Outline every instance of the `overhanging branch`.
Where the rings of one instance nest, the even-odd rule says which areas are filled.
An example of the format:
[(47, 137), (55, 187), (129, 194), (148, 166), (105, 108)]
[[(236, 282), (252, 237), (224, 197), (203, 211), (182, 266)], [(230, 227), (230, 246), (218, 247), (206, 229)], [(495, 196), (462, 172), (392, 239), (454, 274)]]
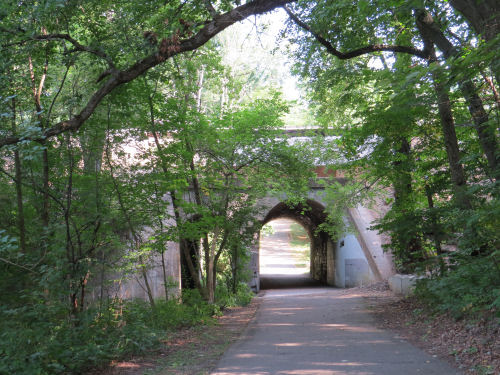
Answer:
[(114, 68), (115, 66), (111, 58), (105, 53), (101, 51), (93, 49), (89, 47), (82, 44), (68, 34), (60, 33), (56, 33), (54, 34), (46, 34), (36, 35), (32, 36), (27, 39), (2, 45), (3, 49), (4, 48), (15, 45), (20, 45), (25, 44), (31, 41), (66, 41), (70, 43), (74, 47), (73, 52), (77, 51), (90, 53), (103, 59), (108, 63), (110, 67)]
[(298, 18), (288, 7), (284, 6), (284, 8), (291, 20), (302, 29), (310, 33), (320, 44), (324, 46), (329, 53), (342, 60), (351, 59), (363, 55), (376, 52), (384, 51), (398, 53), (405, 53), (424, 59), (428, 59), (429, 55), (427, 51), (414, 48), (415, 47), (395, 45), (375, 44), (369, 45), (347, 52), (342, 52), (338, 50), (327, 40), (319, 34), (314, 31), (310, 26)]
[[(104, 98), (119, 86), (133, 80), (155, 66), (176, 55), (197, 49), (206, 43), (216, 35), (231, 25), (244, 19), (251, 15), (263, 14), (295, 0), (255, 0), (237, 7), (226, 13), (220, 15), (208, 22), (198, 33), (187, 39), (179, 41), (174, 38), (163, 39), (159, 46), (158, 51), (136, 62), (127, 69), (115, 72), (89, 99), (87, 103), (78, 114), (67, 120), (58, 123), (44, 131), (41, 137), (25, 137), (13, 136), (0, 139), (0, 148), (18, 143), (24, 140), (41, 141), (68, 131), (77, 131), (92, 114)], [(71, 42), (64, 34), (52, 34)], [(86, 47), (79, 44), (74, 44), (76, 49), (78, 45), (82, 48)]]
[(214, 18), (218, 16), (219, 15), (218, 13), (213, 6), (210, 0), (204, 0), (204, 3), (207, 10), (212, 18)]

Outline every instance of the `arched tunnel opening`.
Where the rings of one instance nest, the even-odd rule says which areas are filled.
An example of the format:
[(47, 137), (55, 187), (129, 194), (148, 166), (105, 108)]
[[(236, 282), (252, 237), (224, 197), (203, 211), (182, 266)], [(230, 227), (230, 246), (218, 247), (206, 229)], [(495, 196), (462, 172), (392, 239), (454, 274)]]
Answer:
[[(320, 224), (325, 223), (326, 217), (323, 205), (313, 200), (309, 200), (304, 204), (299, 204), (292, 207), (282, 202), (273, 207), (263, 220), (264, 227), (259, 240), (259, 265), (260, 289), (270, 289), (317, 286), (329, 284), (328, 279), (328, 266), (333, 267), (333, 258), (332, 254), (333, 242), (327, 234), (317, 230)], [(327, 260), (330, 254), (331, 261)]]
[(259, 257), (260, 273), (261, 277), (268, 275), (310, 275), (310, 263), (311, 243), (309, 235), (304, 227), (300, 224), (293, 220), (285, 218), (281, 218), (270, 221), (262, 229), (260, 235), (260, 244)]

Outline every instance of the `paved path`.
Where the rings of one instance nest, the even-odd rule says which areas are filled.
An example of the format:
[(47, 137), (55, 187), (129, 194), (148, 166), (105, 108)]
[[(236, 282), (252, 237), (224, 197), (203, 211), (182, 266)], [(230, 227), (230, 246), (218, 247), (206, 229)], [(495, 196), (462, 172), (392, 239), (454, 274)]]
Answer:
[(291, 225), (295, 222), (288, 219), (278, 219), (268, 223), (273, 227), (274, 233), (262, 236), (260, 243), (260, 275), (300, 275), (309, 274), (309, 264), (305, 265), (305, 260), (301, 260), (301, 253), (299, 248), (295, 248), (290, 245), (290, 239)]
[(345, 374), (368, 375), (442, 375), (461, 374), (448, 365), (416, 348), (392, 332), (376, 328), (373, 319), (360, 298), (347, 295), (340, 289), (320, 287), (315, 288), (268, 290), (265, 294), (257, 316), (242, 339), (228, 350), (212, 375), (262, 375), (279, 374), (302, 375)]

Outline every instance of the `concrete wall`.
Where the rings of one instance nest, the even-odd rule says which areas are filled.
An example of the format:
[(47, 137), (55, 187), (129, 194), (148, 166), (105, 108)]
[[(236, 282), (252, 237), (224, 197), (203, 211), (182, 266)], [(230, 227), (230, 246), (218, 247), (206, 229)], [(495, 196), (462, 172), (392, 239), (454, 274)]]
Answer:
[(414, 290), (417, 280), (424, 278), (421, 276), (411, 275), (407, 275), (395, 274), (388, 279), (389, 287), (395, 294), (400, 295), (407, 296), (412, 294)]
[[(113, 274), (102, 274), (97, 276), (90, 289), (91, 296), (94, 300), (103, 297), (128, 299), (137, 298), (147, 300), (148, 298), (141, 269)], [(169, 241), (164, 255), (164, 259), (168, 285), (168, 294), (170, 297), (179, 296), (181, 289), (181, 277), (180, 248), (177, 242)], [(147, 271), (147, 277), (154, 298), (165, 298), (165, 287), (161, 254), (154, 253), (145, 260)], [(145, 239), (149, 238), (153, 234), (151, 228), (144, 227), (140, 235)], [(169, 195), (165, 195), (164, 200), (170, 202), (169, 215), (173, 217), (173, 208)], [(163, 221), (163, 223), (166, 227), (175, 225), (175, 220), (171, 218)]]
[(251, 278), (249, 282), (249, 285), (252, 290), (257, 293), (260, 291), (260, 281), (259, 260), (260, 232), (255, 234), (252, 246), (250, 250), (250, 261), (249, 263)]
[(373, 273), (369, 266), (368, 262), (362, 249), (355, 235), (353, 234), (345, 234), (336, 242), (335, 255), (335, 286), (343, 288), (364, 285), (368, 283), (376, 281)]
[[(348, 210), (346, 220), (352, 224), (355, 234), (345, 233), (338, 239), (332, 239), (327, 236), (313, 240), (311, 259), (311, 271), (314, 277), (328, 285), (339, 287), (349, 287), (389, 278), (395, 273), (391, 254), (384, 253), (382, 246), (388, 239), (369, 229), (370, 224), (382, 213), (359, 206), (353, 209)], [(124, 298), (139, 298), (148, 299), (139, 273), (129, 278), (115, 277), (116, 281), (108, 284), (106, 294)], [(167, 259), (168, 277), (176, 284), (170, 287), (169, 295), (177, 295), (180, 291), (181, 283), (180, 254), (179, 245), (173, 242), (168, 244)], [(160, 257), (153, 257), (150, 261), (148, 276), (155, 298), (163, 298), (165, 294)], [(251, 252), (251, 260), (249, 264), (252, 277), (250, 283), (251, 288), (258, 292), (260, 283), (259, 270), (259, 238), (257, 233)], [(272, 209), (287, 197), (267, 197), (258, 202), (262, 210), (259, 219), (263, 220)], [(322, 189), (313, 187), (309, 193), (309, 199), (323, 205)], [(314, 227), (309, 227), (309, 232), (314, 231)], [(318, 217), (310, 219), (311, 224)], [(101, 293), (97, 290), (93, 295)], [(170, 222), (165, 225), (175, 225)], [(307, 220), (301, 224), (307, 224)]]
[[(175, 297), (180, 295), (181, 286), (180, 280), (181, 276), (179, 243), (174, 242), (168, 242), (168, 249), (165, 253), (165, 258), (166, 272), (168, 280), (168, 293), (169, 297)], [(154, 255), (148, 262), (147, 278), (154, 298), (165, 298), (165, 292), (163, 271), (160, 255)], [(146, 300), (148, 299), (143, 279), (141, 273), (138, 272), (133, 275), (122, 279), (119, 286), (119, 297), (128, 299), (133, 298), (140, 298)]]
[(327, 285), (334, 286), (335, 286), (336, 268), (336, 258), (335, 260), (336, 248), (337, 244), (332, 242), (333, 241), (328, 241), (327, 246)]
[[(347, 287), (358, 286), (386, 279), (395, 273), (392, 257), (391, 253), (385, 253), (382, 246), (390, 240), (369, 228), (375, 220), (385, 214), (386, 208), (382, 202), (378, 205), (380, 209), (376, 210), (360, 206), (347, 211), (345, 221), (351, 228), (353, 233), (345, 233), (338, 239), (332, 239), (324, 234), (314, 238), (315, 228), (325, 219), (318, 215), (318, 207), (323, 205), (322, 192), (321, 188), (312, 188), (309, 194), (310, 200), (316, 204), (314, 209), (303, 214), (294, 213), (293, 209), (288, 211), (282, 210), (284, 216), (298, 221), (309, 231), (312, 243), (311, 250), (311, 277), (328, 285), (340, 287)], [(263, 209), (262, 213), (270, 212), (262, 218), (275, 219), (280, 217), (272, 214), (283, 203), (280, 199), (271, 197), (261, 200), (260, 204)], [(258, 245), (253, 250), (257, 260), (252, 262), (252, 273), (254, 277), (251, 283), (254, 287), (259, 284), (258, 253)]]
[(362, 249), (375, 278), (379, 280), (387, 279), (391, 276), (395, 274), (395, 268), (391, 252), (384, 252), (382, 245), (390, 242), (388, 237), (382, 236), (373, 230), (369, 229), (373, 222), (385, 213), (359, 206), (348, 210), (347, 214), (350, 222), (354, 228), (358, 242)]
[[(132, 299), (136, 298), (148, 300), (143, 278), (140, 270), (134, 272), (96, 275), (89, 287), (90, 293), (90, 298), (95, 301), (102, 297), (107, 298)], [(180, 294), (180, 255), (178, 242), (168, 242), (168, 248), (165, 254), (165, 263), (166, 273), (169, 280), (168, 291), (169, 298), (179, 296)], [(158, 253), (147, 260), (147, 277), (154, 298), (165, 298), (165, 290), (161, 257)]]

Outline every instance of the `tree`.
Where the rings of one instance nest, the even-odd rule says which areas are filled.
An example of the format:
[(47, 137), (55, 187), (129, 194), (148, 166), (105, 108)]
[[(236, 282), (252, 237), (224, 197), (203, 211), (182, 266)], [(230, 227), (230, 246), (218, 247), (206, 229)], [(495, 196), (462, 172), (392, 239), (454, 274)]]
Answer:
[[(490, 176), (495, 176), (497, 147), (495, 136), (487, 117), (480, 114), (485, 113), (482, 102), (469, 80), (458, 74), (450, 76), (437, 60), (433, 51), (435, 43), (443, 49), (446, 41), (442, 43), (443, 33), (436, 31), (436, 26), (432, 25), (435, 34), (432, 38), (428, 29), (432, 27), (428, 21), (423, 28), (422, 15), (424, 11), (420, 8), (411, 13), (413, 4), (406, 5), (389, 2), (360, 2), (331, 5), (314, 3), (308, 4), (299, 2), (295, 7), (297, 12), (302, 12), (303, 17), (299, 17), (291, 8), (285, 8), (292, 22), (306, 33), (293, 36), (301, 46), (300, 55), (306, 56), (305, 63), (300, 62), (303, 74), (321, 74), (321, 69), (328, 69), (328, 59), (324, 57), (326, 53), (342, 60), (358, 58), (361, 64), (362, 55), (382, 52), (381, 58), (385, 67), (394, 71), (394, 65), (387, 62), (387, 52), (412, 55), (414, 65), (429, 59), (434, 62), (429, 72), (434, 84), (442, 127), (442, 135), (448, 156), (449, 169), (455, 188), (456, 201), (462, 207), (469, 210), (472, 206), (466, 192), (466, 176), (456, 134), (454, 116), (449, 96), (453, 94), (453, 79), (458, 80), (463, 91), (476, 127), (479, 142), (491, 168), (485, 169)], [(414, 48), (419, 38), (424, 42), (423, 49)], [(397, 37), (403, 33), (410, 35), (405, 40)], [(451, 57), (449, 43), (445, 57)], [(433, 10), (444, 8), (437, 5)], [(420, 74), (416, 72), (408, 76)]]
[[(191, 276), (208, 300), (213, 304), (217, 275), (217, 263), (221, 256), (232, 248), (240, 247), (239, 243), (246, 243), (259, 226), (255, 219), (256, 200), (265, 196), (268, 192), (282, 187), (281, 180), (297, 178), (297, 173), (292, 172), (298, 163), (303, 166), (300, 170), (307, 171), (297, 149), (288, 146), (286, 139), (280, 139), (282, 122), (280, 118), (286, 107), (276, 97), (249, 103), (238, 110), (228, 111), (220, 117), (216, 116), (209, 119), (197, 112), (194, 117), (184, 117), (184, 127), (178, 128), (179, 122), (175, 121), (178, 131), (171, 134), (169, 142), (157, 148), (159, 160), (175, 160), (172, 164), (182, 167), (177, 171), (173, 171), (171, 167), (169, 172), (177, 175), (176, 179), (186, 179), (182, 186), (178, 185), (168, 189), (175, 192), (175, 196), (188, 197), (176, 200), (178, 214), (176, 218), (178, 235), (185, 241), (197, 242), (201, 240), (201, 254), (195, 261), (200, 262), (190, 266)], [(204, 269), (204, 281), (200, 282), (196, 271), (202, 264)], [(303, 179), (294, 181), (294, 184), (304, 183)], [(186, 256), (188, 262), (192, 260), (191, 256)]]
[[(90, 117), (104, 98), (118, 87), (134, 80), (152, 68), (179, 54), (195, 50), (203, 45), (227, 27), (251, 15), (262, 14), (287, 3), (287, 0), (256, 0), (219, 14), (211, 5), (207, 8), (195, 8), (193, 13), (179, 4), (159, 4), (149, 3), (145, 6), (131, 7), (127, 4), (122, 5), (90, 2), (86, 5), (90, 11), (90, 18), (81, 20), (81, 9), (75, 6), (61, 8), (57, 1), (49, 2), (45, 8), (35, 7), (32, 15), (14, 12), (12, 17), (7, 19), (1, 31), (4, 38), (3, 48), (16, 47), (39, 43), (58, 42), (59, 52), (55, 55), (60, 58), (66, 55), (89, 54), (95, 63), (107, 67), (97, 78), (92, 90), (82, 102), (80, 110), (63, 120), (47, 126), (34, 136), (23, 137), (15, 134), (4, 136), (0, 141), (0, 147), (18, 143), (25, 139), (41, 141), (65, 132), (78, 130)], [(154, 31), (134, 29), (136, 35), (130, 35), (132, 30), (123, 31), (124, 22), (128, 21), (131, 17), (137, 17), (136, 26), (140, 21), (158, 30)], [(131, 48), (124, 54), (121, 50), (124, 40), (133, 39)], [(89, 30), (83, 29), (81, 23), (86, 21), (94, 25)], [(89, 45), (82, 44), (74, 35), (89, 39)], [(224, 3), (222, 9), (226, 10), (231, 7), (229, 3)], [(30, 16), (37, 21), (35, 25), (29, 24)], [(72, 32), (60, 32), (69, 28)], [(135, 59), (137, 52), (142, 58)], [(114, 34), (115, 30), (119, 31), (118, 35)]]
[[(391, 243), (386, 247), (392, 251), (398, 269), (403, 272), (422, 272), (433, 277), (420, 288), (421, 296), (429, 296), (437, 308), (463, 312), (489, 307), (497, 303), (494, 290), (498, 287), (498, 235), (490, 229), (497, 225), (498, 199), (497, 169), (498, 161), (498, 97), (494, 81), (490, 76), (497, 66), (494, 55), (498, 54), (497, 39), (478, 43), (477, 35), (452, 8), (443, 2), (399, 2), (369, 1), (330, 3), (301, 1), (286, 7), (290, 20), (286, 35), (298, 43), (295, 70), (309, 82), (310, 95), (325, 133), (338, 136), (338, 140), (330, 150), (333, 169), (347, 170), (353, 182), (329, 192), (327, 197), (342, 203), (333, 206), (338, 210), (371, 197), (379, 189), (379, 198), (391, 204), (390, 211), (372, 227), (391, 236)], [(467, 1), (469, 16), (482, 9), (476, 16), (494, 22), (498, 15), (496, 7), (486, 1), (480, 3)], [(484, 274), (492, 283), (482, 284)], [(475, 301), (473, 310), (469, 306), (471, 300)], [(332, 222), (339, 218), (333, 215)]]

